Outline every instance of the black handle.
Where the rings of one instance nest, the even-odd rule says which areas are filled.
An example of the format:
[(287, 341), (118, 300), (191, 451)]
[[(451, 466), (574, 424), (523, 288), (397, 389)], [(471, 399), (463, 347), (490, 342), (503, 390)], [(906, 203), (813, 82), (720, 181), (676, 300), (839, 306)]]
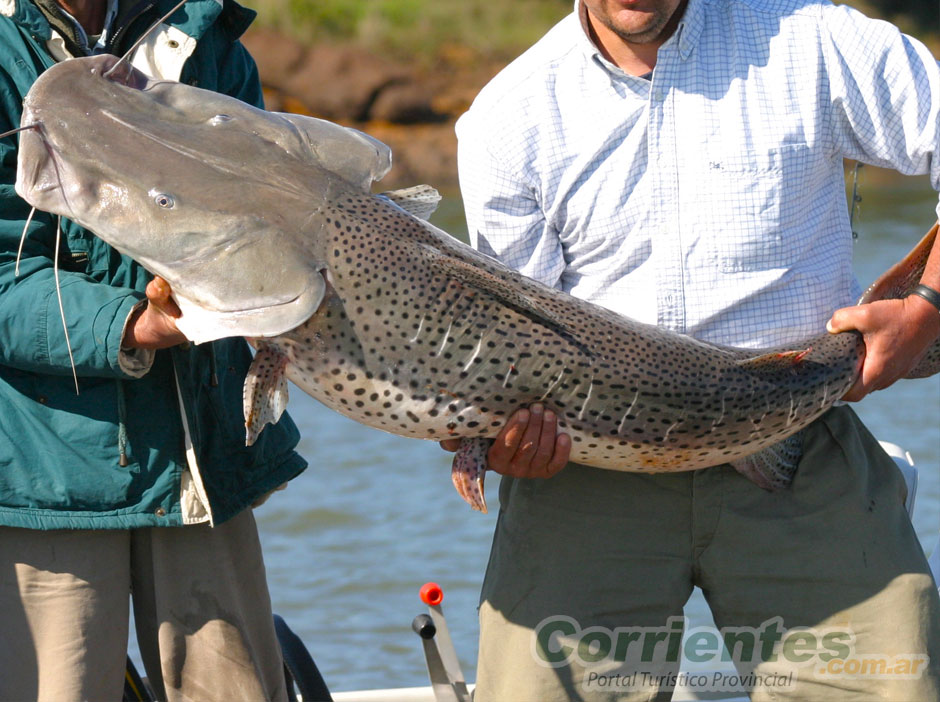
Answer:
[(428, 640), (433, 638), (436, 633), (436, 627), (431, 617), (427, 614), (420, 614), (412, 621), (412, 629), (423, 639)]

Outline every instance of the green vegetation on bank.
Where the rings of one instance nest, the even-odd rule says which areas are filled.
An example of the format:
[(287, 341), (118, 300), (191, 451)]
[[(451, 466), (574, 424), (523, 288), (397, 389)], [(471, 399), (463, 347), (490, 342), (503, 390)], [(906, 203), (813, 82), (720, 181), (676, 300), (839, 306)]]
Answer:
[[(471, 54), (501, 58), (514, 56), (541, 36), (548, 28), (572, 9), (571, 0), (242, 0), (259, 12), (260, 24), (281, 30), (306, 43), (353, 43), (368, 47), (374, 52), (432, 62), (457, 47), (470, 50)], [(896, 23), (905, 31), (935, 43), (940, 27), (940, 11), (937, 0), (848, 0), (850, 4), (871, 16), (887, 18)]]
[(572, 0), (415, 0), (242, 0), (259, 13), (259, 23), (283, 31), (304, 42), (357, 43), (377, 53), (388, 53), (399, 57), (432, 59), (448, 52), (449, 47), (463, 47), (479, 55), (510, 57), (537, 40), (546, 30), (571, 10)]
[(838, 4), (848, 4), (860, 10), (871, 17), (880, 17), (891, 21), (900, 27), (903, 31), (927, 42), (932, 42), (936, 46), (940, 32), (940, 4), (935, 0), (848, 0), (833, 0)]

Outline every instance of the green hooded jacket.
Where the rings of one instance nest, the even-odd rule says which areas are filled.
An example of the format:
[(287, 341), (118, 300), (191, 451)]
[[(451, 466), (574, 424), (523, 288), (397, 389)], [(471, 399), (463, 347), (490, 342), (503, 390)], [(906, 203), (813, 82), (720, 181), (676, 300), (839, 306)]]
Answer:
[[(61, 292), (80, 393), (76, 393), (55, 285), (56, 222), (53, 216), (37, 211), (24, 241), (18, 276), (15, 272), (17, 251), (30, 208), (14, 191), (17, 136), (0, 139), (0, 525), (33, 528), (126, 528), (182, 525), (181, 477), (187, 466), (180, 402), (181, 395), (202, 483), (214, 523), (221, 523), (303, 470), (307, 463), (293, 451), (299, 437), (294, 423), (286, 415), (250, 448), (245, 447), (241, 389), (252, 357), (244, 339), (232, 339), (157, 352), (151, 369), (138, 379), (127, 373), (118, 361), (124, 323), (152, 277), (141, 267), (77, 225), (64, 219), (58, 259)], [(225, 93), (260, 107), (262, 100), (256, 66), (238, 39), (255, 15), (229, 0), (191, 0), (166, 22), (193, 40), (181, 44), (192, 52), (182, 66), (181, 81)], [(38, 75), (55, 62), (46, 49), (52, 31), (47, 16), (28, 0), (0, 1), (0, 132), (19, 126), (22, 99)], [(114, 36), (116, 54), (124, 50), (173, 5), (173, 0), (122, 4)], [(123, 447), (128, 465), (120, 465)]]

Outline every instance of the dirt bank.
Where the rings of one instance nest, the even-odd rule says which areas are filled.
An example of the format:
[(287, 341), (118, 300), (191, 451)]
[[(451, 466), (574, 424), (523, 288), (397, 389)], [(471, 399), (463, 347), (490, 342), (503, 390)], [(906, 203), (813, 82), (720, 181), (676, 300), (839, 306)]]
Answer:
[(266, 107), (270, 110), (308, 114), (358, 128), (387, 143), (393, 149), (394, 167), (382, 182), (382, 187), (396, 187), (426, 182), (442, 190), (457, 188), (454, 122), (467, 108), (478, 91), (503, 65), (503, 61), (483, 60), (465, 51), (454, 50), (431, 69), (423, 70), (367, 53), (360, 49), (341, 45), (308, 47), (268, 29), (250, 29), (242, 39), (256, 60), (265, 92)]

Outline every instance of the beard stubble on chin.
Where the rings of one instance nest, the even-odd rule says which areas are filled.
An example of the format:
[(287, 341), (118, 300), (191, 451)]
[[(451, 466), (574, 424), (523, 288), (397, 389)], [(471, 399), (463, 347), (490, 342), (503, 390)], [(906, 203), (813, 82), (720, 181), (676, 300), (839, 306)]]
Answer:
[(650, 12), (647, 20), (643, 22), (634, 22), (629, 24), (625, 21), (617, 21), (616, 12), (611, 12), (610, 2), (602, 1), (588, 4), (588, 11), (594, 20), (601, 23), (606, 28), (627, 44), (643, 45), (655, 42), (661, 38), (666, 39), (662, 36), (670, 26), (677, 24), (687, 0), (682, 0), (678, 3), (666, 2), (656, 2)]

